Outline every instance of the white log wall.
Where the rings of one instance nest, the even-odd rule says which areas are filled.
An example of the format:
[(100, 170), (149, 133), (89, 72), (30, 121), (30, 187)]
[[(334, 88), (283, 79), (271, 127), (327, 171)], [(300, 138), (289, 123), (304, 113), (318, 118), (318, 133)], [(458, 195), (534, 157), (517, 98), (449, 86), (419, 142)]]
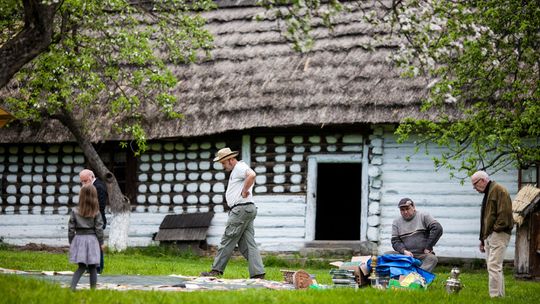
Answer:
[[(258, 209), (258, 215), (255, 221), (255, 230), (256, 240), (262, 251), (294, 251), (299, 249), (303, 246), (305, 234), (305, 219), (306, 205), (304, 196), (285, 196), (260, 196), (255, 198)], [(1, 214), (0, 219), (0, 235), (6, 243), (17, 245), (24, 245), (30, 243), (41, 243), (53, 246), (68, 246), (67, 231), (69, 215), (51, 215), (13, 214), (9, 215)], [(128, 246), (145, 246), (153, 244), (152, 235), (157, 232), (166, 213), (143, 213), (133, 212), (130, 219), (129, 238)], [(221, 212), (215, 214), (208, 231), (207, 240), (210, 245), (218, 245), (226, 223), (227, 213)], [(110, 228), (107, 228), (105, 232), (107, 237)], [(107, 215), (109, 222), (111, 215)]]
[[(402, 197), (409, 197), (415, 202), (417, 210), (429, 213), (440, 222), (444, 230), (443, 235), (434, 249), (437, 255), (447, 257), (485, 258), (485, 255), (479, 252), (478, 247), (479, 242), (478, 238), (480, 226), (480, 209), (483, 195), (476, 192), (472, 187), (468, 178), (462, 185), (458, 179), (451, 179), (448, 170), (442, 169), (436, 172), (432, 158), (435, 153), (440, 153), (441, 149), (434, 145), (428, 146), (430, 155), (426, 155), (424, 148), (415, 153), (415, 147), (412, 141), (401, 144), (396, 143), (394, 134), (388, 131), (384, 135), (384, 154), (383, 152), (381, 199), (380, 203), (381, 215), (379, 252), (391, 250), (391, 227), (393, 219), (401, 215), (396, 205)], [(493, 175), (492, 179), (506, 187), (513, 199), (517, 193), (518, 185), (518, 170), (512, 170), (507, 172), (500, 172)], [(515, 230), (505, 256), (508, 260), (514, 258)], [(410, 161), (405, 160), (410, 155)]]
[[(478, 250), (478, 242), (480, 207), (483, 196), (473, 189), (467, 178), (462, 186), (459, 179), (451, 179), (448, 170), (443, 169), (436, 171), (432, 159), (434, 155), (440, 154), (442, 150), (434, 145), (429, 146), (430, 155), (426, 155), (423, 149), (415, 154), (415, 145), (411, 142), (398, 145), (391, 130), (378, 126), (370, 137), (370, 154), (362, 154), (366, 163), (369, 155), (369, 186), (365, 189), (368, 205), (366, 218), (362, 218), (362, 225), (365, 225), (367, 240), (378, 243), (380, 253), (390, 250), (391, 225), (394, 218), (400, 216), (397, 202), (403, 197), (409, 197), (416, 202), (418, 210), (430, 213), (441, 223), (444, 229), (444, 234), (435, 248), (437, 255), (448, 257), (479, 258), (485, 257)], [(305, 194), (261, 193), (255, 199), (258, 209), (258, 216), (255, 221), (256, 240), (263, 251), (293, 251), (301, 249), (307, 239), (306, 228), (306, 198)], [(42, 214), (12, 214), (6, 209), (14, 207), (9, 205), (0, 216), (0, 238), (7, 243), (21, 245), (33, 242), (51, 245), (68, 245), (67, 234), (68, 210), (66, 205), (61, 207), (59, 214), (46, 213)], [(160, 206), (156, 205), (139, 205), (131, 215), (128, 246), (145, 246), (153, 243), (152, 235), (157, 232), (164, 217), (170, 212), (167, 204)], [(208, 231), (208, 242), (212, 245), (218, 245), (225, 226), (227, 216), (218, 202), (214, 202), (215, 216)], [(518, 173), (516, 169), (506, 172), (500, 172), (494, 175), (493, 179), (508, 188), (513, 199), (517, 192)], [(208, 206), (190, 205), (185, 211), (180, 204), (173, 209), (174, 213), (207, 211)], [(506, 258), (512, 259), (514, 255), (514, 235), (506, 254)], [(211, 158), (207, 145), (201, 145), (202, 152), (205, 160)], [(300, 167), (313, 152), (306, 152), (296, 164)], [(197, 158), (189, 153), (185, 157)], [(242, 150), (251, 151), (249, 146)], [(249, 142), (249, 138), (245, 138), (244, 142)], [(76, 185), (79, 180), (72, 180)], [(70, 176), (78, 177), (71, 172)], [(166, 160), (168, 154), (162, 156)], [(149, 160), (154, 156), (148, 156)]]

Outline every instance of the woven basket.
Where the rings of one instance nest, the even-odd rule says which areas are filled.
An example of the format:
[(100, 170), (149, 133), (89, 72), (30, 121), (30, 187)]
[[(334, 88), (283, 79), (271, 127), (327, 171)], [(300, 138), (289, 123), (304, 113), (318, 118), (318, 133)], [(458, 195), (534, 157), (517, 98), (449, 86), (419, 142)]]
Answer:
[(282, 272), (283, 276), (285, 282), (289, 284), (293, 284), (293, 276), (295, 272), (296, 271), (290, 270), (279, 270)]
[(294, 285), (296, 289), (307, 289), (313, 282), (310, 274), (305, 271), (301, 269), (293, 273), (293, 285)]
[(297, 271), (291, 270), (279, 270), (282, 272), (284, 279), (285, 283), (291, 284), (295, 286), (296, 289), (304, 289), (308, 288), (311, 283), (313, 282), (311, 276), (305, 271), (301, 269)]

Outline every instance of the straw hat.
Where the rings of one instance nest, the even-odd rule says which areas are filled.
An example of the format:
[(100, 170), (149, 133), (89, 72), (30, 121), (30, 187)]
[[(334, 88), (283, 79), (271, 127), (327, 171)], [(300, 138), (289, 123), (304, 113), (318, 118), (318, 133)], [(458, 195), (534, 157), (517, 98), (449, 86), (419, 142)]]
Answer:
[(218, 162), (226, 160), (237, 156), (240, 153), (237, 151), (231, 151), (231, 149), (227, 147), (221, 149), (216, 153), (216, 157), (212, 160), (215, 162)]

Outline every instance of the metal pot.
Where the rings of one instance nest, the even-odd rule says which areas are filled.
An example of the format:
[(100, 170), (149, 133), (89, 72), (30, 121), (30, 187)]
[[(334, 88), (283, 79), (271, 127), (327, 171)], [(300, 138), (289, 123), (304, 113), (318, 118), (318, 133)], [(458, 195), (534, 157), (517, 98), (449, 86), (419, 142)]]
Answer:
[(460, 273), (460, 272), (459, 268), (455, 267), (451, 270), (451, 276), (446, 282), (445, 286), (448, 293), (458, 293), (463, 287), (463, 285), (458, 277)]

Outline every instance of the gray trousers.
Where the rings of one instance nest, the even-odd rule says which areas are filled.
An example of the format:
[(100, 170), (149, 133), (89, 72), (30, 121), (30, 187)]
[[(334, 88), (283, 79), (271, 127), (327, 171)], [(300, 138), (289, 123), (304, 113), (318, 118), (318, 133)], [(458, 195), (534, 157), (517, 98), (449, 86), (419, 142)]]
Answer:
[[(415, 254), (413, 253), (414, 258), (418, 259), (419, 260), (423, 262), (419, 268), (420, 268), (429, 272), (433, 272), (434, 269), (438, 262), (438, 258), (432, 253), (424, 254)], [(396, 251), (387, 251), (389, 252), (385, 252), (385, 254), (402, 254)]]
[(224, 272), (227, 264), (237, 244), (242, 255), (248, 260), (250, 277), (266, 273), (263, 264), (254, 236), (254, 229), (253, 222), (257, 214), (257, 208), (252, 204), (249, 205), (237, 206), (230, 211), (225, 230), (220, 243), (217, 254), (212, 265), (212, 269)]

